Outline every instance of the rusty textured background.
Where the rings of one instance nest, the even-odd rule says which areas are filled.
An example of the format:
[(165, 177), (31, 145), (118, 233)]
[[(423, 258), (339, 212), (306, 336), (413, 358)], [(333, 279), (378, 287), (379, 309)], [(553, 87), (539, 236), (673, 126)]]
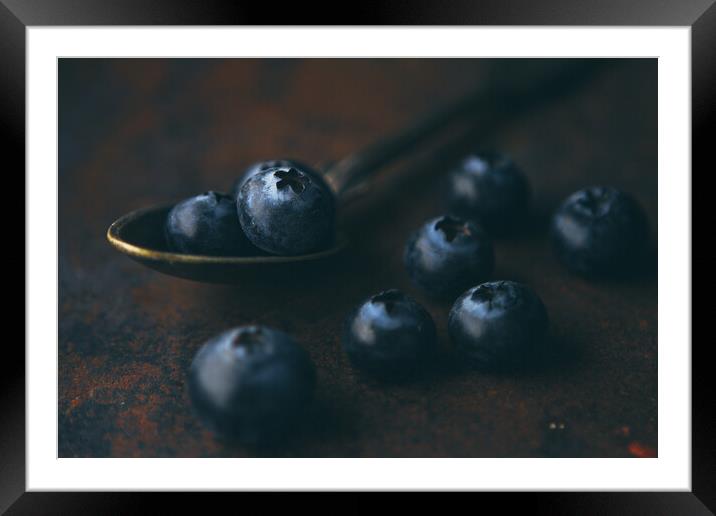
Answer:
[[(209, 189), (226, 189), (245, 166), (259, 158), (294, 157), (315, 163), (334, 160), (397, 129), (431, 107), (459, 96), (502, 65), (484, 60), (60, 60), (59, 101), (59, 455), (65, 457), (150, 457), (239, 456), (258, 453), (215, 440), (193, 417), (185, 391), (185, 373), (196, 349), (210, 336), (236, 324), (270, 324), (295, 334), (318, 366), (319, 386), (310, 418), (287, 446), (269, 453), (283, 456), (502, 457), (568, 456), (647, 457), (657, 454), (657, 280), (653, 263), (629, 280), (591, 283), (570, 275), (555, 262), (545, 236), (547, 216), (563, 197), (588, 184), (611, 184), (632, 192), (642, 203), (657, 234), (657, 60), (634, 60), (606, 69), (578, 92), (533, 111), (490, 136), (491, 141), (514, 156), (531, 180), (535, 191), (534, 216), (523, 232), (496, 241), (497, 277), (526, 281), (538, 291), (550, 311), (555, 352), (534, 371), (511, 375), (480, 374), (461, 368), (450, 352), (446, 334), (447, 305), (430, 302), (411, 286), (401, 264), (402, 245), (410, 230), (443, 209), (435, 187), (444, 167), (406, 185), (392, 203), (382, 204), (354, 225), (352, 251), (320, 278), (232, 287), (205, 285), (165, 276), (144, 268), (117, 253), (105, 242), (105, 230), (116, 217), (136, 208), (178, 200)], [(390, 386), (361, 376), (350, 368), (338, 345), (340, 326), (349, 308), (374, 292), (396, 285), (424, 302), (436, 320), (445, 352), (433, 370), (420, 380)]]

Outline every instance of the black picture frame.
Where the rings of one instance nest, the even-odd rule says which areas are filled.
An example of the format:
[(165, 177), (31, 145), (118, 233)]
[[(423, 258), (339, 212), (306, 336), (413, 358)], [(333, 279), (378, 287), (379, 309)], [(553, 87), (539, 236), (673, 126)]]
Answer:
[[(54, 25), (277, 25), (285, 24), (368, 25), (628, 25), (690, 26), (692, 40), (692, 152), (694, 167), (704, 167), (716, 104), (716, 6), (712, 0), (657, 2), (646, 0), (554, 0), (538, 2), (497, 0), (478, 3), (470, 0), (452, 0), (448, 10), (439, 2), (376, 2), (348, 9), (342, 4), (315, 6), (321, 17), (304, 5), (294, 9), (284, 3), (279, 14), (269, 6), (233, 2), (160, 0), (0, 0), (0, 56), (4, 78), (0, 82), (0, 115), (7, 145), (3, 162), (8, 171), (25, 170), (25, 31), (28, 27)], [(716, 509), (716, 448), (713, 437), (716, 433), (715, 405), (707, 393), (714, 392), (714, 375), (706, 371), (710, 364), (705, 345), (692, 345), (692, 492), (596, 493), (540, 493), (499, 495), (501, 508), (529, 504), (529, 510), (554, 514), (712, 514)], [(0, 513), (8, 509), (8, 514), (44, 513), (91, 514), (109, 512), (124, 512), (122, 508), (137, 509), (137, 494), (119, 493), (25, 493), (25, 374), (23, 349), (9, 340), (5, 348), (0, 401)]]

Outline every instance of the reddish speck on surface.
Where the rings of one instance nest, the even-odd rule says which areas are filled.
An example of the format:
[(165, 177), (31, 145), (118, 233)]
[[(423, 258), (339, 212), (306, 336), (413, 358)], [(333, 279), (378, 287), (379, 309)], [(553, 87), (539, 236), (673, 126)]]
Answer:
[(634, 441), (629, 444), (628, 449), (630, 453), (634, 456), (641, 458), (653, 458), (657, 457), (656, 450), (643, 444), (636, 441)]

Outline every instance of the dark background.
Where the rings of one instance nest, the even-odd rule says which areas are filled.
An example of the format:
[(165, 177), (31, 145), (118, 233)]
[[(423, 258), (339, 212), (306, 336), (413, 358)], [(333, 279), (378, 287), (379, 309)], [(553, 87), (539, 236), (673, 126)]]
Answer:
[[(184, 376), (195, 351), (207, 338), (231, 326), (252, 323), (272, 325), (293, 333), (306, 347), (318, 367), (319, 384), (311, 418), (290, 446), (273, 453), (294, 456), (653, 456), (657, 448), (657, 286), (655, 270), (649, 269), (629, 281), (590, 283), (570, 275), (556, 264), (545, 237), (547, 215), (573, 190), (592, 184), (611, 184), (633, 193), (644, 205), (656, 235), (657, 185), (657, 60), (629, 60), (605, 68), (579, 91), (530, 112), (488, 138), (515, 158), (532, 181), (535, 193), (534, 217), (523, 233), (496, 241), (497, 277), (530, 283), (543, 298), (551, 315), (554, 340), (561, 350), (549, 364), (520, 375), (486, 375), (460, 369), (451, 358), (445, 330), (448, 304), (431, 303), (410, 285), (401, 265), (402, 246), (410, 230), (443, 209), (434, 187), (448, 164), (407, 185), (393, 202), (379, 206), (354, 232), (351, 252), (318, 282), (266, 287), (221, 287), (178, 280), (140, 267), (110, 248), (103, 234), (116, 217), (136, 208), (178, 200), (209, 189), (227, 189), (243, 167), (258, 159), (292, 156), (316, 164), (336, 159), (399, 128), (436, 105), (455, 98), (508, 63), (471, 60), (70, 60), (60, 60), (59, 277), (59, 456), (243, 456), (251, 451), (217, 442), (193, 418), (184, 389)], [(354, 304), (378, 291), (395, 285), (423, 300), (435, 319), (447, 352), (431, 374), (417, 382), (389, 386), (361, 377), (349, 367), (340, 349), (339, 334), (343, 317)]]

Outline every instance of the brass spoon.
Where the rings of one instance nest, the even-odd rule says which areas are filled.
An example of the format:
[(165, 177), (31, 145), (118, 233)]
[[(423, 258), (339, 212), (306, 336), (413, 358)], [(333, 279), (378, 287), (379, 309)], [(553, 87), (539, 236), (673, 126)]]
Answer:
[[(574, 86), (596, 70), (595, 66), (585, 66), (579, 63), (559, 67), (558, 71), (537, 79), (531, 78), (528, 86), (512, 77), (509, 85), (492, 81), (457, 102), (430, 115), (392, 137), (346, 157), (322, 172), (336, 197), (339, 210), (361, 197), (368, 196), (376, 185), (375, 177), (380, 168), (409, 154), (457, 122), (479, 113), (481, 128), (491, 127), (542, 101), (553, 98)], [(141, 264), (169, 275), (202, 282), (234, 284), (253, 278), (293, 277), (312, 271), (318, 271), (349, 246), (344, 233), (338, 232), (333, 247), (319, 252), (296, 256), (208, 256), (168, 252), (164, 239), (163, 227), (171, 205), (136, 210), (121, 217), (107, 229), (107, 239), (114, 248)], [(441, 155), (449, 154), (450, 146), (443, 146)]]

